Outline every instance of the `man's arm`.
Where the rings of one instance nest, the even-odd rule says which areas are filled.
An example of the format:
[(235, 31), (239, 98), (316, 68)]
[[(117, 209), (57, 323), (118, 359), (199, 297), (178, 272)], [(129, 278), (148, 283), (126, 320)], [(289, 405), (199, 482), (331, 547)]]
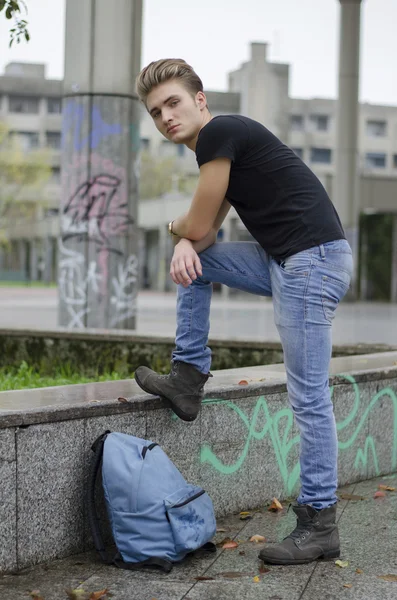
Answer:
[[(191, 206), (187, 214), (173, 221), (173, 230), (176, 235), (182, 238), (186, 238), (192, 241), (201, 241), (206, 238), (209, 234), (213, 235), (212, 230), (215, 229), (215, 223), (222, 209), (229, 183), (231, 164), (231, 160), (227, 158), (217, 158), (201, 166), (198, 184)], [(225, 215), (224, 215), (220, 223), (221, 224)], [(216, 230), (220, 228), (220, 224)]]
[[(193, 241), (189, 240), (192, 246), (196, 253), (200, 253), (212, 245), (216, 242), (217, 234), (221, 226), (231, 207), (230, 203), (228, 201), (225, 197), (215, 218), (213, 226), (205, 237), (200, 240)], [(173, 235), (174, 246), (182, 239), (188, 239), (186, 238), (180, 238), (179, 236)]]

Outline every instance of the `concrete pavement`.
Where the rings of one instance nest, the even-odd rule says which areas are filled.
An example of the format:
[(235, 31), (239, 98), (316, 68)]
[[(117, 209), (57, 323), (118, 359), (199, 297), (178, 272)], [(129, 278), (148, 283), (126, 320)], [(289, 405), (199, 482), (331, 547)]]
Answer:
[[(211, 313), (211, 336), (215, 338), (234, 338), (267, 341), (280, 341), (273, 319), (273, 308), (271, 300), (247, 294), (243, 294), (226, 301), (214, 294)], [(393, 345), (397, 343), (397, 304), (377, 303), (352, 303), (342, 302), (337, 312), (333, 328), (333, 339), (335, 344), (368, 343), (383, 343)], [(57, 327), (57, 309), (58, 305), (57, 290), (53, 288), (0, 288), (0, 328), (28, 328), (49, 329)], [(137, 334), (156, 334), (162, 336), (173, 336), (175, 332), (175, 317), (176, 295), (171, 293), (167, 294), (145, 291), (138, 294)]]
[[(265, 506), (252, 514), (252, 519), (243, 522), (237, 514), (217, 520), (218, 532), (215, 539), (219, 547), (215, 555), (198, 554), (177, 565), (169, 575), (152, 571), (127, 572), (101, 564), (93, 551), (25, 570), (16, 575), (0, 575), (0, 597), (5, 600), (19, 600), (30, 597), (31, 590), (39, 590), (43, 600), (67, 600), (66, 589), (83, 589), (91, 593), (108, 588), (113, 600), (323, 600), (343, 599), (356, 600), (395, 599), (397, 595), (397, 492), (386, 492), (385, 498), (373, 499), (380, 483), (396, 487), (397, 475), (391, 476), (366, 481), (339, 490), (338, 519), (341, 541), (341, 559), (349, 564), (342, 568), (336, 565), (334, 560), (299, 566), (266, 566), (256, 558), (263, 545), (249, 541), (252, 535), (262, 534), (268, 543), (279, 541), (294, 528), (295, 517), (292, 511), (287, 512), (287, 507), (280, 513), (269, 513)], [(226, 537), (238, 542), (238, 547), (231, 550), (221, 548)]]

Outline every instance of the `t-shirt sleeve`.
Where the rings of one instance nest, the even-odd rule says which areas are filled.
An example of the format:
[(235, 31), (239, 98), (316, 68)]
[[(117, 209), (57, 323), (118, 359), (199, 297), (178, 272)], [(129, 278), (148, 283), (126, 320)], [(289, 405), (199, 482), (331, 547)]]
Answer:
[(247, 125), (241, 120), (232, 116), (220, 116), (212, 119), (200, 132), (196, 147), (196, 157), (199, 168), (200, 166), (217, 158), (230, 158), (232, 162), (236, 162), (247, 145), (249, 134)]

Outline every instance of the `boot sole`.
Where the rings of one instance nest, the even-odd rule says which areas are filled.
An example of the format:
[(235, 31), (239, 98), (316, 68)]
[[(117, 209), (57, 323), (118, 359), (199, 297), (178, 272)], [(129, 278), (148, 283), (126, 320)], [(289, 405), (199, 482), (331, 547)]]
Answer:
[(263, 558), (259, 553), (259, 559), (268, 564), (279, 565), (290, 565), (307, 564), (313, 562), (317, 560), (327, 561), (328, 560), (332, 560), (340, 557), (340, 550), (334, 550), (336, 551), (331, 551), (320, 556), (316, 558), (310, 559), (292, 560), (284, 559), (279, 559)]
[(188, 415), (182, 411), (172, 403), (172, 401), (165, 397), (159, 394), (155, 394), (151, 391), (146, 388), (139, 379), (135, 373), (135, 380), (140, 388), (144, 391), (149, 394), (158, 396), (167, 402), (175, 414), (181, 419), (188, 422), (194, 421), (197, 417), (197, 415), (193, 416)]

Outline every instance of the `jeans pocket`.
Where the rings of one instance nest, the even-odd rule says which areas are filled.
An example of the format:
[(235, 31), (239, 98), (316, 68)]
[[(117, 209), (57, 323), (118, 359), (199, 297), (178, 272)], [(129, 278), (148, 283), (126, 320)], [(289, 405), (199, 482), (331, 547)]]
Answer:
[(292, 275), (306, 277), (309, 275), (310, 269), (312, 262), (312, 253), (307, 251), (303, 251), (296, 254), (290, 256), (283, 261), (280, 265), (282, 272), (288, 275)]
[(350, 284), (350, 277), (347, 273), (341, 272), (339, 273), (333, 273), (333, 278), (327, 275), (323, 275), (322, 280), (322, 302), (325, 319), (330, 323), (331, 323), (335, 316), (335, 311), (339, 303), (348, 291)]

